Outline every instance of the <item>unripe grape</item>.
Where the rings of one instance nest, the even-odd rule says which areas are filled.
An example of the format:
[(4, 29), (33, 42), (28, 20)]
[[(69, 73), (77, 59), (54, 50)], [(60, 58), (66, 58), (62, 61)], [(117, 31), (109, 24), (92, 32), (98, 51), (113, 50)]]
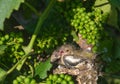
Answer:
[(26, 84), (30, 84), (30, 78), (26, 77), (24, 80), (24, 83)]
[(13, 84), (19, 84), (17, 80), (13, 80)]
[(50, 80), (45, 83), (47, 84), (53, 84), (52, 81), (51, 82)]
[(51, 73), (49, 76), (50, 81), (51, 80), (52, 80), (53, 77)]
[(36, 80), (32, 79), (30, 83), (31, 84), (36, 84)]
[(21, 78), (20, 76), (16, 78), (18, 82), (22, 82), (23, 81), (22, 76)]
[(61, 80), (61, 84), (67, 84), (67, 81), (63, 80), (62, 82)]
[(60, 77), (63, 78), (64, 78), (65, 75), (64, 74), (60, 74)]
[(9, 39), (9, 35), (7, 34), (4, 36), (5, 40), (8, 40)]
[(0, 45), (4, 44), (2, 43), (4, 42), (0, 40)]
[(74, 84), (74, 82), (73, 81), (69, 81), (68, 84)]
[(62, 78), (58, 78), (56, 81), (57, 83), (61, 83), (61, 82), (63, 79)]
[(65, 78), (66, 81), (68, 81), (72, 80), (72, 77), (68, 75), (66, 75)]
[(56, 81), (58, 77), (58, 75), (56, 74), (53, 75), (53, 80)]

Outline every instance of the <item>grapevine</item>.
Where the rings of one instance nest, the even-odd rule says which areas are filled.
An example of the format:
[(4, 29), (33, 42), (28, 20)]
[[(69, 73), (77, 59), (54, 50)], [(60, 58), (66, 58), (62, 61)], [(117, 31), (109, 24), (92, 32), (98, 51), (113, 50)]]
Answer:
[[(16, 2), (11, 0), (9, 1), (1, 0), (0, 4), (0, 24), (1, 22), (0, 29), (0, 84), (76, 84), (78, 81), (80, 84), (88, 79), (89, 81), (95, 81), (91, 79), (96, 77), (96, 81), (103, 83), (103, 79), (101, 80), (98, 76), (103, 72), (102, 76), (107, 83), (113, 84), (120, 83), (119, 77), (120, 65), (119, 60), (120, 62), (120, 52), (119, 54), (120, 46), (119, 38), (120, 34), (120, 20), (119, 22), (120, 16), (120, 1), (114, 0), (55, 0), (20, 0)], [(70, 56), (68, 55), (64, 55), (65, 51), (58, 47), (65, 44), (72, 44), (79, 48), (82, 51), (78, 55), (70, 52)], [(55, 62), (51, 63), (51, 55), (59, 56), (59, 55), (63, 54), (64, 56), (59, 57)], [(91, 73), (86, 73), (90, 71), (89, 70), (85, 73), (81, 74), (83, 68), (89, 68)], [(84, 59), (85, 55), (89, 55), (90, 52), (92, 59), (86, 58)], [(89, 75), (87, 74), (93, 75), (92, 78), (89, 80)], [(5, 29), (3, 31), (3, 24)], [(70, 51), (76, 51), (75, 49)], [(4, 19), (4, 24), (2, 23)], [(69, 65), (71, 67), (66, 67)], [(81, 63), (81, 59), (83, 60)], [(78, 57), (81, 56), (83, 57)]]

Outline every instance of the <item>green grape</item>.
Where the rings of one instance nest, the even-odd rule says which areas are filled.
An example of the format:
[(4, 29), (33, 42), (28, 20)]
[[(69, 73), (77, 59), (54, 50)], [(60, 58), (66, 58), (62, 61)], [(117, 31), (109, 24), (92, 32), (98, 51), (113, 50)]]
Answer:
[(49, 80), (45, 83), (48, 84), (53, 84), (51, 80)]
[(56, 81), (58, 77), (58, 75), (56, 74), (53, 75), (53, 80)]
[(82, 30), (82, 33), (85, 34), (86, 34), (86, 30)]
[(0, 45), (4, 44), (2, 43), (4, 42), (0, 40)]
[(83, 12), (81, 15), (83, 17), (80, 19), (84, 19), (81, 21), (85, 21), (85, 18), (84, 18), (86, 15), (87, 14)]
[(69, 81), (68, 84), (74, 84), (74, 82), (73, 81)]
[(21, 50), (18, 54), (22, 56), (24, 55), (24, 52), (22, 51)]
[(28, 84), (36, 84), (36, 80), (32, 79), (30, 83)]
[(13, 84), (19, 84), (17, 80), (13, 80)]
[(88, 37), (84, 34), (83, 36), (82, 34), (82, 38), (85, 39)]
[(84, 22), (85, 20), (84, 16), (82, 16), (81, 21)]
[(78, 27), (78, 24), (76, 23), (73, 25), (76, 27)]
[(90, 17), (92, 15), (89, 11), (86, 15), (86, 16)]
[(95, 36), (91, 35), (93, 37), (91, 37), (93, 41), (95, 40)]
[(61, 84), (67, 84), (67, 81), (63, 80), (62, 82), (61, 80)]
[(75, 18), (80, 19), (83, 18), (81, 17), (83, 16), (79, 16)]
[(80, 12), (78, 13), (83, 13), (85, 10), (85, 8), (79, 8), (75, 9)]
[(95, 26), (94, 21), (91, 21), (89, 23), (92, 27), (94, 24)]
[(18, 40), (17, 38), (18, 42), (22, 43), (23, 42), (23, 38), (18, 38)]
[(56, 81), (57, 83), (61, 83), (61, 82), (63, 79), (62, 78), (58, 78)]
[(60, 74), (60, 77), (63, 78), (64, 78), (65, 75), (64, 74)]
[(95, 27), (94, 29), (94, 26), (90, 26), (90, 29), (94, 31)]
[(8, 40), (9, 39), (9, 35), (7, 34), (4, 36), (5, 40)]
[(92, 41), (92, 43), (90, 43), (94, 46), (95, 45), (95, 41)]
[(18, 76), (20, 77), (18, 77), (15, 79), (19, 82), (22, 82), (23, 81), (22, 77)]
[(90, 19), (88, 15), (86, 13), (86, 16), (84, 18), (88, 21)]
[[(90, 29), (86, 29), (86, 32), (89, 33), (90, 33), (91, 30)], [(87, 26), (87, 28), (88, 28), (88, 27)]]
[(86, 24), (90, 21), (87, 20), (85, 20), (84, 23)]
[(26, 77), (24, 80), (24, 83), (26, 84), (30, 84), (30, 78)]
[(15, 50), (19, 49), (20, 45), (21, 44), (17, 44), (14, 46)]
[(81, 26), (79, 26), (78, 29), (82, 30), (84, 28)]
[(80, 22), (80, 26), (83, 26), (84, 24), (84, 22)]
[(1, 37), (1, 41), (5, 41), (5, 38), (3, 37)]
[(66, 75), (65, 78), (66, 81), (68, 81), (72, 80), (72, 77), (68, 75)]
[(92, 42), (91, 38), (90, 40), (89, 38), (87, 41), (88, 44), (91, 44)]
[(53, 77), (51, 73), (49, 76), (50, 81), (51, 80), (52, 80)]
[(83, 34), (83, 31), (81, 30), (78, 32), (81, 34)]

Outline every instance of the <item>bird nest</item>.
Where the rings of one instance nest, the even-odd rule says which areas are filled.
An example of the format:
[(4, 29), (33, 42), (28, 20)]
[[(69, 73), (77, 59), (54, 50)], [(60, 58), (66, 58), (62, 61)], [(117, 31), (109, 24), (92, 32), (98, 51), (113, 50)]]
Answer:
[(79, 82), (76, 84), (97, 84), (98, 77), (99, 75), (99, 71), (97, 63), (95, 61), (95, 55), (93, 53), (86, 50), (82, 50), (78, 48), (76, 48), (72, 45), (66, 44), (64, 45), (63, 45), (54, 51), (51, 56), (51, 61), (53, 64), (57, 64), (58, 65), (57, 68), (56, 67), (53, 71), (54, 74), (68, 74), (74, 76), (75, 76), (77, 82)]
[(98, 73), (99, 74), (95, 64), (94, 63), (89, 61), (89, 62), (80, 63), (79, 66), (79, 68), (67, 68), (63, 66), (60, 66), (60, 65), (55, 69), (53, 71), (54, 74), (68, 74), (76, 77), (76, 82), (77, 80), (78, 84), (97, 84), (98, 77)]

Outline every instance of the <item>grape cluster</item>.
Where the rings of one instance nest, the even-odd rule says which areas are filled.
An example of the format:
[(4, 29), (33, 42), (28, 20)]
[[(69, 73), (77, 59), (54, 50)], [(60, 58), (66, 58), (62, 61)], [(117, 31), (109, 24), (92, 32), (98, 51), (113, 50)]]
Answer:
[(87, 43), (93, 45), (94, 47), (93, 46), (93, 51), (97, 51), (97, 47), (101, 46), (100, 45), (100, 41), (104, 40), (102, 39), (108, 37), (108, 33), (105, 30), (103, 26), (105, 21), (105, 16), (100, 9), (92, 7), (92, 8), (88, 10), (88, 8), (87, 10), (79, 0), (78, 2), (80, 3), (71, 3), (67, 4), (66, 2), (66, 7), (63, 7), (65, 8), (63, 9), (68, 11), (64, 12), (64, 17), (65, 15), (66, 19), (74, 29), (76, 33), (81, 35), (82, 37), (82, 39), (86, 40)]
[(72, 76), (64, 74), (52, 74), (54, 75), (50, 74), (48, 78), (46, 80), (46, 84), (74, 84), (74, 81), (72, 80)]
[(96, 45), (98, 41), (102, 38), (101, 35), (102, 37), (104, 33), (103, 31), (104, 29), (102, 25), (102, 18), (101, 11), (98, 9), (94, 10), (94, 12), (90, 12), (86, 13), (85, 8), (76, 8), (78, 9), (73, 9), (73, 12), (77, 13), (75, 14), (73, 19), (71, 19), (71, 25), (74, 26), (75, 30), (81, 34), (83, 39), (86, 39), (88, 44)]
[(8, 34), (6, 34), (2, 32), (0, 32), (0, 38), (1, 36), (0, 41), (0, 46), (5, 45), (3, 46), (7, 46), (6, 47), (3, 54), (2, 54), (1, 58), (1, 62), (7, 65), (11, 65), (9, 64), (13, 65), (11, 64), (18, 62), (16, 61), (20, 59), (23, 54), (24, 56), (24, 50), (23, 52), (22, 45), (23, 41), (22, 34), (21, 32), (15, 33), (16, 32), (12, 32)]
[(13, 84), (36, 84), (36, 80), (30, 77), (26, 77), (26, 76), (21, 75), (19, 76), (14, 80), (13, 79)]

